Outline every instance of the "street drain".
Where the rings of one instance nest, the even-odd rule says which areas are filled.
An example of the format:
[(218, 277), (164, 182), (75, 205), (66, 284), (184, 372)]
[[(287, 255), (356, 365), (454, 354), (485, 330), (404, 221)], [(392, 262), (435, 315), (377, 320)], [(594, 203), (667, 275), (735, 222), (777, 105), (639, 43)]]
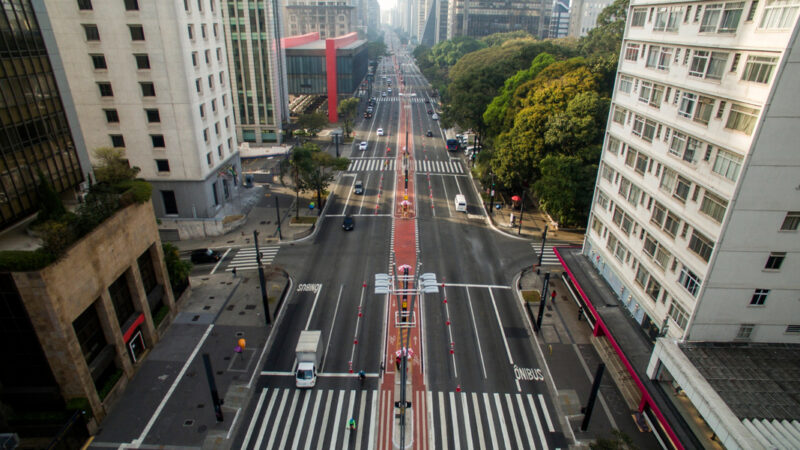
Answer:
[(210, 310), (211, 308), (211, 307), (207, 305), (203, 307), (203, 310)]
[(193, 426), (194, 422), (194, 420), (190, 419), (188, 419), (184, 421), (183, 424), (184, 427), (189, 427)]
[(235, 333), (235, 336), (238, 337), (244, 337), (244, 332), (240, 331), (239, 331)]
[(200, 316), (198, 315), (196, 315), (190, 320), (194, 322), (198, 320)]

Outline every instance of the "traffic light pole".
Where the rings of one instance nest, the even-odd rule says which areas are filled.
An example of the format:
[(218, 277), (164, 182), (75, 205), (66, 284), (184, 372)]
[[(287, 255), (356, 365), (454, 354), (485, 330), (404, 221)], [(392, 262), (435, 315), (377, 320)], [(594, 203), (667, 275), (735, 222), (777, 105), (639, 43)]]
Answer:
[(264, 307), (266, 325), (269, 325), (271, 322), (271, 317), (269, 309), (268, 297), (264, 273), (263, 270), (261, 253), (259, 248), (258, 239), (258, 231), (254, 229), (254, 237), (257, 261), (258, 265), (258, 270), (263, 307)]

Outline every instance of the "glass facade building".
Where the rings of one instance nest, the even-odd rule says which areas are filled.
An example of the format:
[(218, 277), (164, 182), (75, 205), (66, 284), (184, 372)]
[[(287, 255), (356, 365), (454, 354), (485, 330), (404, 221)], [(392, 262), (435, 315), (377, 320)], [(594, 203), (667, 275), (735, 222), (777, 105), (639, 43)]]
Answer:
[(0, 10), (0, 231), (37, 211), (38, 207), (36, 192), (40, 170), (58, 193), (75, 188), (83, 179), (79, 160), (43, 38), (30, 1), (26, 0), (3, 0)]

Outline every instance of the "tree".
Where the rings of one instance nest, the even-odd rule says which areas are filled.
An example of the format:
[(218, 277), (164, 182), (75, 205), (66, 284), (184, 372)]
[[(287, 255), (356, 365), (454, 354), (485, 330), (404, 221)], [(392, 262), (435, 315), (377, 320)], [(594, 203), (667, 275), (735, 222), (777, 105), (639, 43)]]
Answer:
[(314, 113), (303, 114), (298, 117), (296, 124), (297, 128), (305, 130), (312, 136), (316, 136), (318, 132), (322, 130), (328, 123), (327, 115), (320, 112), (316, 112)]
[(334, 171), (347, 169), (350, 161), (346, 158), (337, 158), (327, 153), (323, 152), (315, 144), (308, 144), (310, 151), (310, 163), (301, 175), (304, 185), (316, 192), (318, 208), (321, 214), (322, 202), (322, 196), (327, 193), (327, 188), (334, 179)]
[(383, 40), (383, 38), (381, 35), (380, 39), (368, 42), (367, 47), (368, 56), (369, 60), (377, 60), (377, 58), (388, 54), (387, 51), (387, 47)]
[(293, 148), (288, 158), (282, 160), (279, 165), (279, 175), (281, 183), (285, 186), (285, 182), (284, 178), (287, 173), (290, 175), (294, 185), (294, 189), (296, 196), (296, 217), (299, 217), (299, 193), (304, 191), (308, 188), (303, 182), (301, 174), (309, 170), (311, 166), (311, 149), (316, 146), (315, 144), (307, 143), (302, 146)]
[(338, 107), (338, 112), (342, 117), (344, 121), (344, 131), (346, 136), (349, 136), (352, 130), (353, 122), (358, 108), (359, 102), (359, 98), (349, 98), (339, 102)]
[(39, 201), (40, 209), (37, 218), (37, 222), (45, 222), (49, 220), (58, 220), (66, 213), (66, 209), (63, 204), (59, 195), (53, 188), (43, 172), (39, 168), (38, 173), (39, 183), (37, 187), (37, 194)]
[(128, 160), (124, 158), (124, 150), (117, 148), (102, 147), (104, 148), (99, 148), (94, 151), (95, 156), (99, 164), (94, 167), (95, 176), (98, 182), (105, 182), (112, 185), (115, 185), (123, 181), (135, 179), (140, 170), (138, 167), (130, 167)]
[[(593, 190), (597, 168), (596, 157), (592, 163), (579, 156), (561, 155), (552, 154), (545, 157), (540, 164), (541, 176), (534, 184), (534, 191), (540, 201), (540, 206), (559, 222), (568, 225), (583, 225), (587, 218)], [(599, 157), (599, 147), (592, 152)]]
[(495, 46), (499, 46), (507, 41), (515, 39), (531, 39), (534, 37), (525, 31), (521, 30), (516, 31), (507, 32), (501, 33), (496, 33), (480, 38), (480, 42), (484, 44), (489, 47)]
[(192, 266), (191, 262), (181, 260), (178, 252), (178, 248), (167, 242), (161, 244), (164, 255), (165, 263), (168, 273), (170, 284), (173, 290), (173, 291), (187, 281), (189, 275), (191, 271)]

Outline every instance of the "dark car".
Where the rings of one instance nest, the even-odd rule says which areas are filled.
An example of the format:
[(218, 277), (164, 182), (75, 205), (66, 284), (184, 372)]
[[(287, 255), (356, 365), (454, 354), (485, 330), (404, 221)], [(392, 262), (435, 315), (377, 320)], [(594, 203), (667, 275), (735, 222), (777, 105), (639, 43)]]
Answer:
[(349, 216), (345, 216), (343, 220), (342, 227), (344, 231), (350, 231), (354, 229), (354, 219), (352, 216), (348, 215)]
[(433, 110), (432, 109), (428, 109), (427, 112), (430, 116), (431, 115), (433, 114)]
[(193, 250), (191, 254), (191, 262), (196, 264), (205, 263), (215, 263), (221, 259), (220, 253), (211, 249), (199, 249), (197, 250)]
[(426, 98), (424, 101), (425, 104), (430, 103), (430, 100)]
[(427, 138), (428, 137), (432, 137), (433, 135), (432, 131), (430, 130), (429, 129), (426, 133)]

